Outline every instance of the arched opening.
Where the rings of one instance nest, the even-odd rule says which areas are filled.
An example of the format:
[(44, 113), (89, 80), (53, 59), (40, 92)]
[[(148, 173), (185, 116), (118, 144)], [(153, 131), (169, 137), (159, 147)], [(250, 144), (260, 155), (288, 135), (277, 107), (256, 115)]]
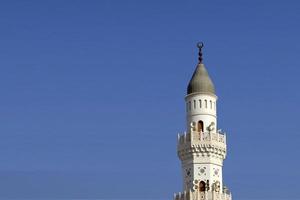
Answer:
[(201, 121), (198, 121), (197, 128), (198, 132), (203, 132), (203, 128), (204, 124), (203, 126), (203, 121), (199, 120)]
[(203, 182), (202, 180), (199, 184), (199, 188), (200, 192), (202, 192), (206, 191), (205, 184), (204, 180)]

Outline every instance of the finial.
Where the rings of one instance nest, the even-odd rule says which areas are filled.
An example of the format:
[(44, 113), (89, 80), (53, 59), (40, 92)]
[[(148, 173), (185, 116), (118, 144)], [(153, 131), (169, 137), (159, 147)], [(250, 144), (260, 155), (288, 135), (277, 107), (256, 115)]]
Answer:
[(199, 63), (202, 63), (203, 58), (202, 57), (202, 49), (204, 45), (203, 42), (199, 42), (198, 41), (197, 46), (199, 50), (199, 54), (198, 52), (199, 58), (198, 56)]

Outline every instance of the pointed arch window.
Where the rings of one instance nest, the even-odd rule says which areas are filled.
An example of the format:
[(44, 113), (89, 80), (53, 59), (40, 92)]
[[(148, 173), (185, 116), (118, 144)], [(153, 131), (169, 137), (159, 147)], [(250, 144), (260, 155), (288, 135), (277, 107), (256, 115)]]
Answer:
[(204, 181), (201, 181), (199, 184), (199, 188), (200, 192), (202, 192), (206, 191), (206, 189), (205, 185), (206, 185)]
[(204, 125), (202, 120), (200, 120), (199, 122), (198, 120), (197, 129), (198, 132), (203, 132), (203, 129)]

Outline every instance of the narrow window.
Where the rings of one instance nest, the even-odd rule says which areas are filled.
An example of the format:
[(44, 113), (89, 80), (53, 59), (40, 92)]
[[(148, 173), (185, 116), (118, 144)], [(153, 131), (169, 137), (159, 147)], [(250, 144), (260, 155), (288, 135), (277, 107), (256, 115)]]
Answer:
[(200, 109), (202, 107), (202, 103), (200, 99), (199, 101), (199, 103)]
[(212, 109), (212, 101), (210, 99), (210, 109)]
[(207, 100), (205, 100), (205, 108), (207, 108)]
[(193, 101), (194, 105), (194, 109), (196, 109), (196, 100)]
[(191, 110), (191, 102), (189, 100), (189, 110)]
[(201, 193), (202, 192), (206, 191), (206, 186), (205, 188), (206, 185), (204, 181), (201, 181), (199, 185), (199, 189)]
[(204, 128), (203, 121), (199, 120), (201, 121), (198, 121), (197, 128), (198, 133), (199, 132), (203, 132), (203, 126)]

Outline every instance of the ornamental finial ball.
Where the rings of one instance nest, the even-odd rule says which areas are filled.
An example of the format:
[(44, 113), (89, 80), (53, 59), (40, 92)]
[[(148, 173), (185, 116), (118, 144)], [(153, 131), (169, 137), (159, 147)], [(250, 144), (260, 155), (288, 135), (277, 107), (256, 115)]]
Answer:
[(199, 50), (203, 48), (204, 45), (203, 42), (199, 42), (198, 41), (197, 46), (199, 49)]

